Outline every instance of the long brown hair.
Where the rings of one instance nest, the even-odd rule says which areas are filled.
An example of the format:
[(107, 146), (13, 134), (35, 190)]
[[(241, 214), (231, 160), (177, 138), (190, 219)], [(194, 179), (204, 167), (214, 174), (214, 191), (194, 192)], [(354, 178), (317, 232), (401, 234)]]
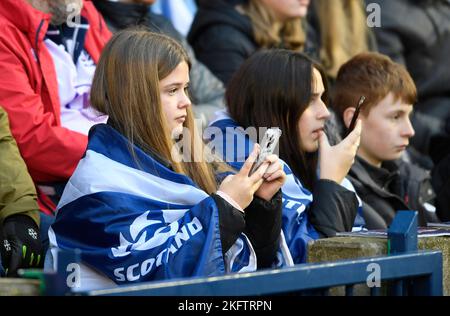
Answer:
[(205, 159), (196, 159), (196, 155), (203, 155), (203, 143), (195, 127), (193, 115), (191, 109), (187, 107), (187, 116), (184, 126), (190, 133), (190, 142), (192, 150), (190, 154), (190, 162), (184, 162), (172, 157), (173, 140), (162, 108), (158, 82), (166, 77), (182, 62), (186, 62), (190, 66), (190, 60), (184, 49), (175, 41), (164, 35), (154, 33), (144, 30), (125, 30), (116, 33), (104, 48), (95, 72), (91, 92), (91, 104), (97, 110), (109, 116), (108, 122), (130, 141), (130, 150), (134, 158), (137, 159), (132, 146), (136, 145), (147, 152), (155, 152), (171, 164), (174, 171), (188, 176), (201, 188), (210, 194), (216, 191), (217, 187), (212, 164), (205, 163)]
[(328, 76), (332, 78), (336, 78), (339, 67), (357, 54), (369, 50), (368, 44), (369, 30), (367, 26), (366, 15), (364, 8), (364, 1), (360, 0), (314, 0), (312, 4), (317, 14), (320, 27), (321, 46), (320, 53), (320, 60)]
[(325, 90), (323, 98), (326, 104), (328, 100), (328, 86), (323, 72), (320, 67), (304, 54), (282, 49), (272, 49), (270, 50), (261, 50), (250, 57), (233, 76), (228, 86), (225, 97), (230, 116), (243, 128), (254, 127), (278, 127), (282, 130), (283, 134), (280, 140), (280, 158), (286, 162), (305, 187), (311, 190), (316, 179), (317, 157), (317, 152), (313, 153), (305, 152), (302, 148), (298, 123), (302, 114), (310, 104), (312, 99), (312, 90), (315, 84), (313, 73), (313, 67), (321, 73), (324, 82)]
[(251, 20), (256, 43), (257, 43), (260, 48), (284, 48), (299, 51), (303, 50), (305, 42), (305, 33), (301, 18), (290, 19), (283, 23), (276, 21), (271, 11), (259, 0), (249, 0), (248, 3), (238, 6), (238, 10), (247, 15)]

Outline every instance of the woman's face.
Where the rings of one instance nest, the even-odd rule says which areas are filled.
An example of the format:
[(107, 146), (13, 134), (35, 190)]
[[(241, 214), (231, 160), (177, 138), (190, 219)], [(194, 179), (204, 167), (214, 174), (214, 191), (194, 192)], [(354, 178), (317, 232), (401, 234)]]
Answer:
[(159, 81), (159, 85), (162, 108), (166, 118), (168, 126), (173, 136), (176, 137), (181, 134), (183, 130), (183, 126), (187, 116), (187, 109), (191, 104), (187, 91), (189, 83), (189, 68), (187, 63), (183, 61), (166, 77)]
[(400, 99), (396, 100), (393, 93), (391, 92), (377, 104), (372, 107), (367, 115), (363, 114), (359, 116), (364, 127), (361, 134), (361, 142), (358, 151), (358, 156), (360, 156), (373, 165), (379, 167), (383, 161), (399, 159), (409, 144), (409, 139), (414, 136), (415, 132), (410, 120), (410, 116), (413, 110), (413, 106)]
[(313, 82), (312, 101), (302, 114), (298, 122), (299, 126), (298, 129), (302, 150), (306, 152), (314, 152), (318, 150), (319, 142), (318, 142), (320, 133), (318, 133), (324, 129), (325, 121), (330, 117), (330, 113), (321, 98), (324, 92), (324, 87), (322, 77), (319, 71), (313, 68)]
[(273, 12), (279, 21), (283, 21), (295, 18), (302, 18), (307, 15), (308, 7), (311, 0), (259, 0), (263, 2), (266, 7), (270, 9), (271, 12)]

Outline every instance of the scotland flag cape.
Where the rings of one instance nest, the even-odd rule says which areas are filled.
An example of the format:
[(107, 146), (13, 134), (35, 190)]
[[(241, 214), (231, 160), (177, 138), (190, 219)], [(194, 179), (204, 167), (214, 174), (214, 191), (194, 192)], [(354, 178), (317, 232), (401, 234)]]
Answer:
[[(82, 261), (92, 269), (99, 271), (118, 284), (180, 277), (203, 276), (215, 276), (230, 272), (243, 272), (256, 270), (256, 256), (251, 244), (243, 233), (223, 257), (220, 237), (218, 209), (212, 197), (200, 189), (186, 176), (174, 172), (135, 146), (136, 153), (139, 163), (139, 167), (129, 152), (129, 143), (122, 135), (106, 124), (99, 124), (91, 129), (87, 151), (67, 184), (58, 207), (56, 219), (49, 232), (50, 249), (80, 249)], [(286, 247), (284, 254), (288, 260), (292, 260)]]
[[(307, 246), (308, 242), (319, 238), (319, 234), (309, 222), (307, 210), (313, 200), (312, 194), (305, 188), (304, 188), (299, 180), (293, 173), (287, 164), (281, 161), (287, 177), (285, 183), (282, 188), (282, 198), (283, 202), (282, 217), (282, 229), (294, 263), (302, 263), (306, 261), (307, 255)], [(205, 134), (209, 141), (209, 145), (224, 161), (239, 170), (253, 148), (254, 143), (247, 133), (232, 120), (225, 111), (218, 111), (216, 120), (210, 124)], [(357, 196), (359, 203), (358, 213), (352, 230), (361, 230), (365, 223), (362, 217), (362, 207), (361, 200)], [(342, 185), (351, 191), (355, 192), (354, 188), (348, 179), (344, 179)]]

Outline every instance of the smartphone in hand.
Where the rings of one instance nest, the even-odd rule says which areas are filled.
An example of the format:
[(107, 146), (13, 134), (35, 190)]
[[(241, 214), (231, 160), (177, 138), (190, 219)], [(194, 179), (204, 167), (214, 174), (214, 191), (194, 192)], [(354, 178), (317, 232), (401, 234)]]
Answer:
[(260, 148), (260, 152), (250, 171), (249, 175), (253, 174), (261, 165), (265, 160), (267, 156), (271, 155), (274, 151), (278, 143), (282, 133), (281, 129), (275, 127), (268, 129), (264, 135)]
[(344, 138), (348, 136), (353, 130), (355, 128), (358, 117), (359, 116), (361, 107), (365, 100), (365, 96), (361, 96), (359, 100), (354, 113), (350, 124), (347, 130)]

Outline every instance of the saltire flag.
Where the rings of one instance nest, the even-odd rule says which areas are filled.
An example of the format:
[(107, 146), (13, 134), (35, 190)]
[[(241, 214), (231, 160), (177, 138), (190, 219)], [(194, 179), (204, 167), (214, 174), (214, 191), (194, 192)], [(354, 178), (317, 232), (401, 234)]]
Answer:
[[(222, 275), (231, 272), (244, 272), (255, 271), (257, 266), (256, 256), (251, 244), (245, 235), (241, 235), (223, 257), (220, 235), (218, 209), (213, 198), (197, 187), (189, 177), (175, 172), (138, 148), (134, 147), (138, 164), (130, 153), (128, 140), (107, 124), (99, 124), (90, 129), (88, 148), (65, 188), (57, 210), (56, 220), (49, 230), (50, 252), (54, 257), (57, 249), (66, 250), (81, 249), (81, 262), (100, 276), (105, 276), (117, 284), (197, 276), (202, 277)], [(286, 244), (280, 251), (286, 260), (279, 265), (292, 263)]]

